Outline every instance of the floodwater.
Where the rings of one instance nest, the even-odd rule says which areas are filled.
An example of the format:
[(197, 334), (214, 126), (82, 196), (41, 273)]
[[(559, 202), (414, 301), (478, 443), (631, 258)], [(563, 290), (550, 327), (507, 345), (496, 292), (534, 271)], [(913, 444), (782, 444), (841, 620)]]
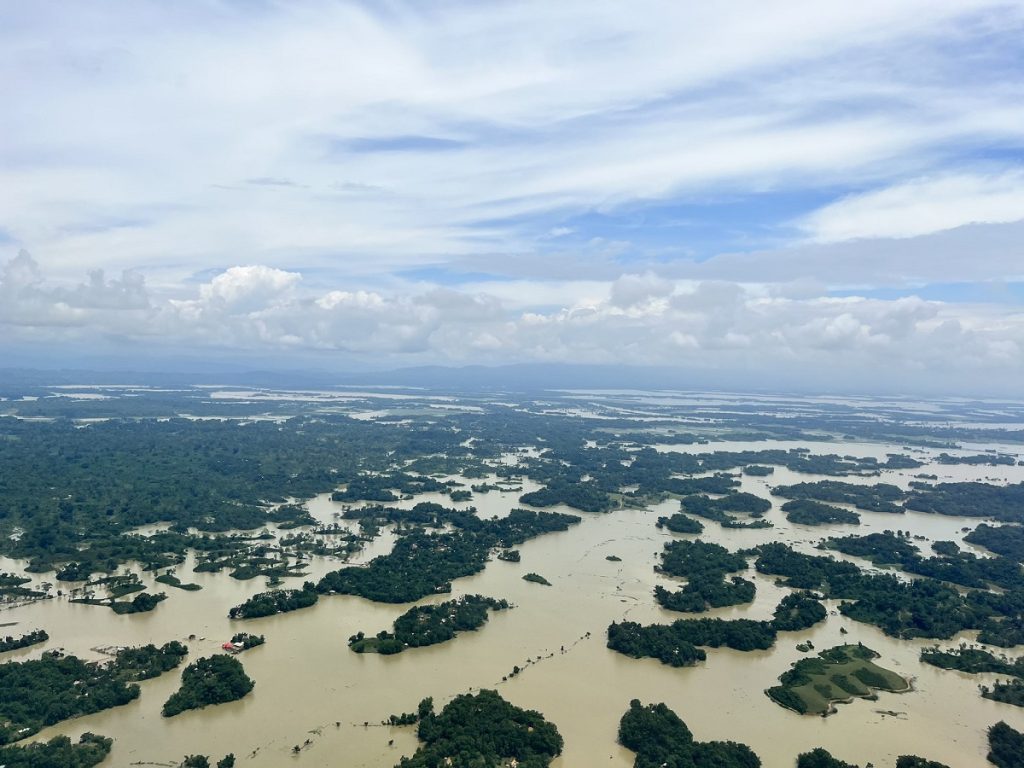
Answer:
[[(751, 746), (767, 768), (792, 768), (798, 753), (821, 745), (845, 761), (891, 767), (899, 754), (918, 754), (956, 767), (985, 765), (985, 729), (1001, 719), (1024, 731), (1024, 709), (981, 699), (976, 686), (993, 678), (936, 669), (918, 662), (919, 649), (933, 643), (898, 641), (836, 614), (808, 632), (782, 634), (772, 650), (746, 653), (709, 648), (707, 661), (692, 668), (672, 669), (653, 660), (633, 660), (605, 648), (605, 629), (612, 620), (667, 622), (682, 615), (663, 610), (652, 600), (652, 586), (673, 581), (652, 571), (663, 542), (684, 537), (654, 528), (656, 519), (679, 508), (671, 501), (647, 509), (590, 515), (570, 531), (541, 536), (520, 546), (522, 563), (490, 562), (483, 573), (454, 582), (454, 596), (476, 592), (513, 601), (515, 609), (494, 614), (484, 627), (447, 643), (387, 657), (349, 652), (345, 640), (360, 629), (368, 634), (387, 628), (408, 606), (376, 604), (354, 596), (327, 596), (311, 609), (250, 621), (229, 621), (226, 610), (264, 588), (263, 579), (240, 582), (224, 574), (191, 573), (191, 560), (177, 570), (182, 580), (201, 583), (203, 591), (187, 592), (152, 584), (152, 573), (141, 578), (170, 597), (149, 614), (119, 617), (106, 609), (55, 599), (0, 612), (0, 624), (19, 622), (5, 634), (44, 628), (52, 636), (45, 648), (60, 648), (90, 658), (102, 658), (95, 647), (186, 640), (191, 659), (216, 652), (239, 629), (265, 635), (268, 642), (239, 656), (257, 688), (243, 700), (165, 719), (159, 715), (163, 702), (178, 686), (180, 669), (141, 684), (142, 696), (132, 704), (47, 728), (34, 738), (91, 731), (115, 738), (106, 766), (175, 765), (185, 754), (236, 755), (240, 767), (392, 766), (416, 748), (415, 727), (380, 726), (390, 714), (413, 711), (421, 698), (432, 695), (438, 709), (455, 694), (493, 687), (515, 705), (537, 709), (558, 726), (566, 744), (556, 768), (628, 767), (633, 754), (616, 744), (617, 723), (632, 698), (669, 704), (700, 740), (739, 740)], [(809, 638), (817, 649), (859, 640), (882, 654), (878, 663), (913, 680), (911, 693), (880, 693), (877, 701), (855, 700), (830, 718), (797, 715), (774, 704), (762, 692), (801, 655), (794, 645)], [(898, 528), (929, 538), (962, 541), (962, 528), (978, 521), (913, 513), (894, 515), (862, 512), (862, 526), (808, 527), (789, 524), (777, 509), (783, 500), (773, 497), (772, 530), (725, 530), (707, 521), (704, 537), (735, 549), (767, 541), (786, 541), (807, 552), (824, 536)], [(917, 473), (934, 473), (943, 478), (1024, 481), (1024, 467), (929, 466), (850, 481), (909, 483)], [(786, 590), (750, 570), (759, 590), (754, 604), (712, 611), (710, 616), (767, 618)], [(767, 496), (770, 486), (820, 478), (778, 468), (770, 478), (743, 477), (743, 489)], [(520, 492), (492, 492), (469, 501), (485, 516), (508, 514)], [(900, 446), (809, 444), (816, 452), (883, 456)], [(342, 506), (321, 495), (308, 504), (316, 518), (331, 523)], [(355, 559), (359, 563), (388, 550), (393, 538), (386, 532)], [(775, 447), (764, 443), (722, 443), (685, 450), (739, 450)], [(42, 646), (4, 654), (2, 660), (36, 658)], [(532, 570), (549, 579), (551, 588), (522, 581), (521, 577)], [(319, 559), (307, 577), (318, 577), (339, 564)], [(406, 502), (447, 499), (428, 494)], [(525, 671), (505, 681), (515, 664)], [(17, 564), (0, 561), (2, 571)], [(450, 599), (442, 594), (423, 602)]]

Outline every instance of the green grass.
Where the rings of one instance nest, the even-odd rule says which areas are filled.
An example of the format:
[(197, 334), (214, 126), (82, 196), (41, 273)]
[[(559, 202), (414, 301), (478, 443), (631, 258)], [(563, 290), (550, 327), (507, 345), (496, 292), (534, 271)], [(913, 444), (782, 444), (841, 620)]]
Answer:
[(878, 658), (878, 653), (862, 645), (842, 645), (820, 652), (817, 657), (799, 660), (780, 679), (781, 685), (767, 689), (765, 693), (780, 705), (803, 714), (827, 715), (834, 711), (833, 703), (847, 701), (855, 697), (872, 697), (876, 690), (899, 692), (909, 690), (909, 683), (898, 674), (874, 664), (872, 660)]

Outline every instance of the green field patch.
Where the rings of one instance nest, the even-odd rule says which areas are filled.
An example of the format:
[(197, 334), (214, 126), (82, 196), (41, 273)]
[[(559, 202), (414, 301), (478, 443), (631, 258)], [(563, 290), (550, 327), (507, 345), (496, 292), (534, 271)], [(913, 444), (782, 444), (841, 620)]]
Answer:
[(899, 675), (872, 663), (880, 655), (862, 644), (837, 646), (819, 653), (817, 657), (799, 660), (779, 678), (781, 685), (767, 689), (765, 693), (778, 704), (801, 714), (817, 714), (826, 716), (836, 711), (834, 704), (847, 702), (855, 698), (874, 698), (876, 690), (903, 692), (910, 689), (910, 683)]

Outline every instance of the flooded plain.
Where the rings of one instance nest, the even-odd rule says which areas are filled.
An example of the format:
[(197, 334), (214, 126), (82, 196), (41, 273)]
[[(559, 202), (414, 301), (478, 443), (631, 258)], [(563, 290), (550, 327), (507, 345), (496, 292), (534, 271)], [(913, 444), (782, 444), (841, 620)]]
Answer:
[[(957, 767), (985, 765), (986, 729), (1000, 719), (1024, 731), (1024, 710), (980, 698), (976, 686), (993, 678), (937, 669), (918, 662), (919, 651), (933, 641), (897, 641), (838, 614), (831, 602), (828, 620), (805, 632), (781, 634), (772, 650), (748, 652), (709, 648), (707, 662), (676, 670), (652, 660), (633, 660), (605, 648), (605, 631), (610, 621), (668, 622), (683, 615), (661, 609), (652, 598), (652, 587), (673, 581), (652, 570), (663, 544), (674, 538), (694, 538), (655, 529), (656, 517), (677, 512), (678, 502), (668, 501), (647, 508), (600, 514), (579, 513), (584, 522), (565, 532), (540, 536), (520, 546), (521, 563), (492, 561), (481, 574), (455, 581), (453, 595), (476, 593), (511, 600), (515, 609), (494, 614), (485, 626), (447, 643), (388, 656), (352, 653), (345, 642), (352, 633), (384, 630), (410, 606), (378, 604), (352, 596), (323, 596), (316, 606), (288, 614), (247, 621), (229, 621), (227, 609), (266, 587), (262, 578), (239, 582), (224, 573), (192, 573), (192, 558), (176, 571), (183, 580), (201, 584), (201, 592), (183, 592), (152, 583), (153, 573), (139, 574), (152, 591), (167, 591), (170, 597), (149, 614), (117, 616), (105, 608), (70, 603), (63, 597), (0, 611), (0, 624), (18, 623), (5, 634), (44, 628), (52, 638), (47, 644), (2, 655), (3, 660), (36, 658), (43, 649), (58, 648), (89, 658), (104, 658), (93, 648), (184, 640), (190, 648), (190, 660), (219, 651), (221, 643), (240, 630), (266, 635), (266, 644), (239, 655), (256, 688), (245, 699), (164, 719), (159, 708), (179, 684), (180, 669), (141, 684), (142, 696), (131, 704), (45, 729), (35, 739), (91, 731), (114, 738), (113, 751), (104, 766), (175, 765), (187, 754), (236, 755), (239, 766), (369, 766), (387, 768), (416, 749), (415, 728), (380, 725), (390, 714), (413, 711), (421, 698), (432, 695), (438, 708), (458, 693), (493, 687), (515, 705), (540, 710), (562, 732), (566, 747), (555, 768), (622, 767), (632, 766), (633, 754), (616, 744), (617, 724), (631, 699), (668, 704), (701, 740), (736, 740), (748, 744), (769, 768), (792, 768), (797, 754), (821, 745), (845, 761), (891, 767), (899, 754), (916, 754)], [(797, 715), (774, 704), (763, 692), (802, 655), (794, 646), (807, 639), (818, 649), (859, 640), (880, 653), (879, 664), (913, 680), (913, 691), (845, 704), (830, 718)], [(743, 489), (773, 499), (772, 530), (728, 530), (708, 521), (702, 537), (734, 549), (780, 540), (809, 553), (823, 537), (898, 528), (935, 540), (962, 541), (963, 529), (979, 521), (909, 512), (903, 515), (862, 512), (861, 526), (806, 527), (788, 523), (778, 508), (783, 500), (768, 495), (771, 486), (825, 478), (777, 468), (771, 477), (742, 477)], [(934, 473), (942, 480), (1024, 481), (1024, 466), (929, 465), (920, 469), (884, 472), (880, 477), (841, 478), (851, 482), (891, 482), (906, 488), (918, 473)], [(758, 584), (756, 602), (703, 615), (766, 619), (787, 590), (751, 570), (745, 576)], [(505, 515), (534, 484), (523, 482), (523, 491), (476, 494), (472, 502), (483, 516)], [(899, 446), (872, 444), (798, 443), (816, 452), (878, 457), (903, 452)], [(667, 450), (756, 450), (789, 445), (761, 442), (662, 447)], [(324, 494), (309, 502), (310, 511), (321, 521), (332, 523), (341, 507)], [(362, 562), (388, 550), (393, 538), (386, 531), (353, 561)], [(316, 558), (306, 578), (316, 578), (341, 564)], [(531, 570), (549, 579), (551, 587), (524, 582), (521, 577)], [(439, 495), (425, 494), (405, 503), (426, 500), (453, 502)], [(24, 565), (0, 560), (0, 571)], [(438, 602), (452, 597), (440, 594), (422, 602)], [(969, 632), (943, 645), (972, 639)], [(515, 665), (524, 671), (506, 680)]]

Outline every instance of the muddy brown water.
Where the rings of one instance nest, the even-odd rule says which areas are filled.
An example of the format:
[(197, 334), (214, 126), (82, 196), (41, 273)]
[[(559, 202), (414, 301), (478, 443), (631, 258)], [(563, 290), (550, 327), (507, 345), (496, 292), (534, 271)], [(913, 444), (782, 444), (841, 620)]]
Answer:
[[(416, 749), (415, 727), (380, 726), (390, 714), (414, 710), (421, 697), (433, 696), (438, 708), (455, 694), (492, 687), (516, 705), (537, 709), (558, 726), (566, 747), (555, 768), (624, 767), (632, 765), (632, 754), (615, 743), (617, 724), (631, 699), (669, 704), (700, 740), (739, 740), (753, 747), (767, 768), (793, 767), (797, 753), (821, 745), (844, 760), (890, 767), (900, 754), (918, 754), (956, 767), (985, 765), (985, 729), (1000, 719), (1024, 731), (1024, 710), (980, 698), (976, 686), (994, 678), (940, 670), (920, 663), (917, 654), (929, 641), (898, 641), (832, 612), (825, 623), (802, 633), (781, 633), (774, 649), (748, 653), (709, 648), (707, 661), (692, 668), (672, 669), (652, 660), (634, 660), (605, 649), (605, 629), (613, 619), (663, 623), (682, 616), (658, 608), (650, 592), (655, 584), (672, 582), (651, 569), (664, 542), (682, 536), (655, 529), (656, 517), (676, 511), (678, 503), (671, 501), (645, 509), (584, 516), (582, 524), (568, 531), (539, 537), (520, 546), (521, 563), (491, 562), (483, 573), (454, 582), (454, 595), (477, 593), (510, 599), (516, 608), (493, 615), (484, 628), (439, 645), (387, 657), (349, 652), (345, 640), (355, 632), (377, 633), (410, 606), (382, 605), (351, 596), (326, 596), (315, 607), (285, 615), (240, 622), (227, 620), (227, 609), (266, 587), (261, 578), (241, 583), (223, 574), (191, 573), (191, 559), (177, 574), (204, 587), (188, 593), (143, 580), (170, 598), (148, 614), (120, 617), (105, 609), (54, 599), (0, 612), (0, 623), (18, 622), (11, 633), (42, 627), (52, 636), (48, 644), (3, 655), (2, 660), (34, 658), (45, 648), (61, 648), (88, 658), (103, 658), (92, 648), (187, 640), (191, 659), (216, 652), (239, 629), (266, 635), (268, 642), (239, 656), (257, 687), (241, 701), (162, 719), (159, 708), (179, 684), (180, 669), (142, 684), (142, 696), (132, 704), (46, 728), (35, 739), (91, 731), (115, 738), (108, 766), (174, 764), (187, 754), (236, 755), (239, 766), (391, 766)], [(854, 700), (829, 718), (799, 716), (772, 703), (763, 693), (801, 654), (794, 645), (809, 639), (819, 649), (859, 640), (882, 654), (878, 663), (912, 680), (911, 693), (880, 693), (877, 701)], [(961, 527), (978, 522), (916, 513), (897, 515), (862, 513), (862, 526), (806, 527), (787, 523), (774, 500), (770, 530), (726, 530), (707, 522), (704, 537), (735, 549), (767, 541), (785, 541), (809, 553), (823, 536), (899, 528), (934, 539), (962, 540)], [(1024, 467), (935, 466), (855, 481), (908, 483), (920, 472), (935, 472), (940, 478), (1024, 480)], [(750, 570), (759, 590), (754, 604), (710, 612), (710, 616), (767, 618), (786, 590)], [(769, 478), (743, 477), (743, 489), (767, 496), (769, 486), (820, 478), (779, 469)], [(484, 516), (507, 514), (520, 494), (491, 492), (472, 501)], [(899, 446), (824, 444), (812, 446), (819, 451), (883, 456)], [(319, 519), (331, 522), (340, 507), (324, 495), (309, 502)], [(363, 561), (390, 548), (392, 537), (386, 532), (357, 559)], [(313, 579), (339, 565), (318, 559), (308, 575)], [(531, 570), (553, 582), (549, 588), (521, 580)], [(714, 449), (764, 448), (765, 444), (715, 444)], [(524, 671), (503, 681), (515, 665)], [(18, 565), (0, 560), (0, 570)], [(707, 446), (679, 447), (700, 452)]]

